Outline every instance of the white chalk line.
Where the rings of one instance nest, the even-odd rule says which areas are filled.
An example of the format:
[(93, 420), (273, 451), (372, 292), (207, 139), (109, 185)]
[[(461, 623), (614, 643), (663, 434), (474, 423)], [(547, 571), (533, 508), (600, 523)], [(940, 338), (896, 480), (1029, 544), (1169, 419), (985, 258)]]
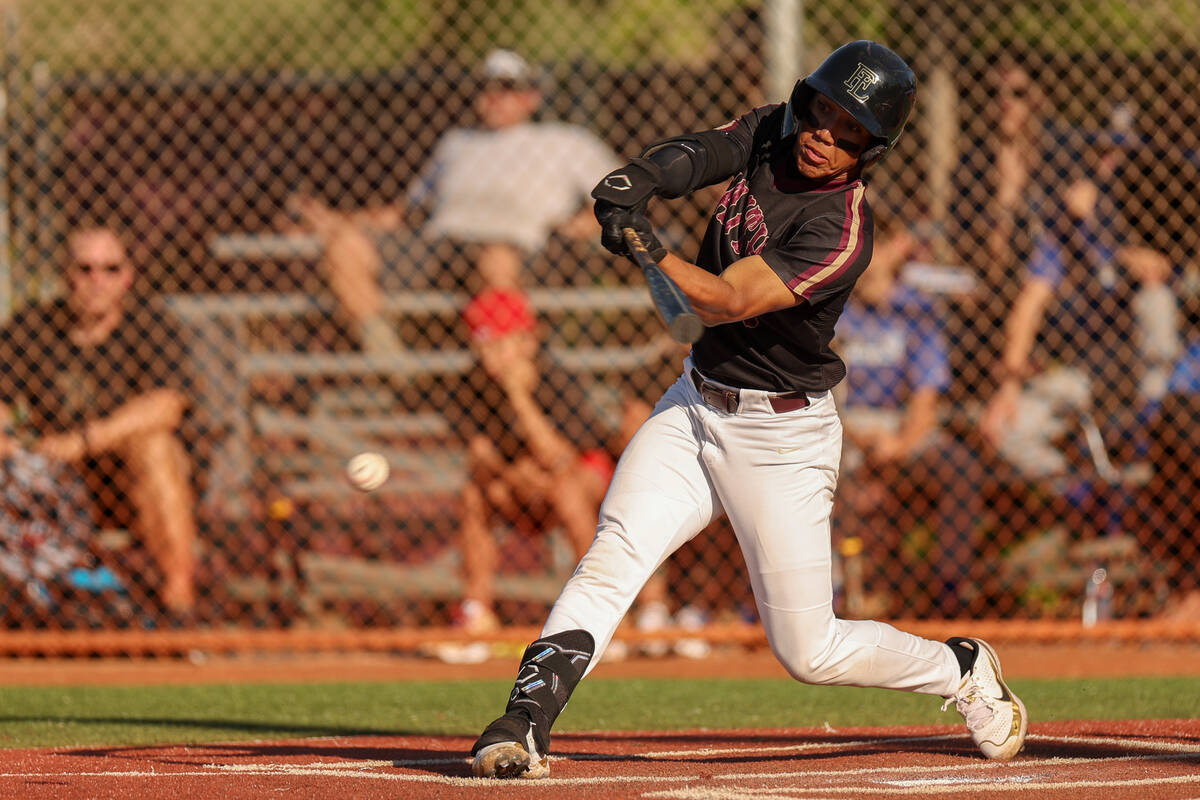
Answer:
[(520, 788), (526, 791), (532, 788), (546, 786), (573, 786), (636, 783), (676, 783), (696, 779), (688, 776), (600, 776), (581, 778), (544, 778), (533, 781), (512, 780), (508, 781), (435, 775), (417, 775), (401, 773), (365, 772), (355, 769), (310, 769), (300, 765), (285, 769), (274, 768), (288, 765), (265, 765), (273, 768), (256, 771), (218, 769), (198, 771), (147, 771), (143, 770), (15, 773), (0, 773), (0, 778), (34, 779), (90, 777), (129, 778), (166, 777), (226, 777), (232, 773), (247, 776), (277, 777), (281, 776), (298, 777), (325, 776), (413, 783), (434, 783), (447, 786), (472, 786), (482, 789)]
[[(651, 751), (639, 755), (645, 758), (661, 758), (720, 755), (752, 755), (772, 753), (803, 752), (826, 749), (845, 749), (856, 747), (939, 741), (966, 741), (965, 733), (912, 737), (888, 737), (837, 742), (813, 742), (791, 745), (727, 748), (699, 748), (691, 750), (677, 750)], [(1172, 752), (1200, 752), (1200, 745), (1109, 737), (1052, 736), (1029, 734), (1027, 741), (1061, 742), (1066, 743), (1119, 745), (1125, 748), (1140, 747), (1153, 750), (1168, 750)]]
[(755, 755), (771, 753), (805, 752), (814, 750), (835, 749), (877, 745), (950, 740), (961, 740), (964, 734), (945, 734), (914, 737), (889, 737), (838, 742), (813, 742), (789, 745), (723, 748), (702, 748), (687, 750), (675, 750), (653, 751), (641, 754), (644, 758), (666, 758), (696, 756), (729, 755)]
[[(231, 774), (274, 776), (320, 776), (440, 784), (450, 786), (575, 786), (638, 783), (682, 783), (696, 780), (695, 776), (637, 775), (539, 779), (535, 784), (438, 775), (411, 774), (373, 770), (419, 766), (467, 765), (464, 756), (410, 760), (384, 760), (295, 763), (204, 764), (202, 770), (174, 771), (139, 770), (49, 773), (0, 773), (0, 778), (88, 777), (213, 777)], [(812, 792), (843, 795), (851, 792), (908, 794), (921, 792), (944, 793), (968, 783), (975, 789), (1007, 791), (1019, 786), (1029, 788), (1037, 776), (973, 777), (961, 775), (943, 778), (891, 781), (880, 779), (871, 782), (888, 786), (730, 788), (706, 787), (678, 787), (679, 794), (670, 794), (675, 790), (645, 795), (649, 797), (705, 798), (711, 800), (746, 796), (766, 800), (772, 795), (795, 800), (798, 792), (813, 800)], [(1030, 735), (1029, 740), (1140, 748), (1158, 752), (1115, 756), (1026, 759), (1013, 763), (982, 761), (975, 763), (921, 767), (926, 774), (1020, 768), (1024, 771), (1041, 766), (1055, 766), (1160, 760), (1170, 758), (1200, 759), (1200, 746), (1173, 742), (1107, 737)], [(958, 736), (927, 736), (816, 743), (779, 747), (678, 750), (605, 756), (596, 754), (558, 755), (562, 760), (633, 760), (733, 753), (743, 755), (824, 749), (846, 749), (868, 745), (950, 739)], [(824, 777), (830, 778), (899, 772), (910, 776), (912, 766), (800, 771), (714, 774), (709, 779), (734, 781)], [(1200, 782), (1200, 774), (1121, 781), (1062, 781), (1051, 783), (1033, 783), (1038, 789), (1130, 786)]]
[[(1159, 754), (1136, 754), (1120, 756), (1090, 757), (1056, 757), (1041, 759), (1024, 758), (1016, 762), (979, 761), (965, 766), (961, 764), (945, 765), (923, 765), (920, 770), (927, 773), (960, 771), (967, 768), (977, 770), (999, 770), (1045, 766), (1055, 767), (1127, 762), (1148, 762), (1179, 758), (1200, 760), (1200, 753), (1190, 754), (1163, 753)], [(828, 770), (805, 770), (781, 772), (735, 773), (724, 775), (715, 775), (714, 778), (726, 780), (767, 779), (785, 777), (830, 777), (897, 772), (912, 773), (913, 767), (909, 765), (892, 767), (874, 767)]]
[[(642, 797), (672, 800), (810, 800), (823, 796), (905, 795), (926, 796), (937, 794), (961, 793), (965, 787), (960, 784), (895, 787), (864, 786), (830, 787), (791, 787), (735, 788), (685, 787), (644, 793)], [(973, 794), (984, 792), (1037, 792), (1070, 789), (1109, 789), (1200, 783), (1200, 775), (1184, 775), (1148, 778), (1038, 782), (1008, 782), (970, 783), (970, 789)]]
[(1027, 741), (1050, 741), (1085, 744), (1105, 744), (1121, 746), (1125, 748), (1140, 747), (1152, 750), (1186, 753), (1191, 752), (1200, 753), (1200, 745), (1193, 745), (1180, 742), (1173, 742), (1150, 740), (1140, 740), (1118, 737), (1088, 736), (1060, 736), (1038, 735), (1031, 734), (1027, 736)]

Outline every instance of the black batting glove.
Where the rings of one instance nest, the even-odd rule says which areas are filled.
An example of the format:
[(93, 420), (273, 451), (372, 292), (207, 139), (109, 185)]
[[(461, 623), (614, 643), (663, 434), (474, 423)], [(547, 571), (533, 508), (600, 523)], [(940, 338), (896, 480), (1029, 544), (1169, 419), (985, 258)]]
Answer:
[(626, 209), (615, 206), (602, 200), (598, 200), (595, 205), (595, 215), (601, 226), (601, 244), (607, 251), (620, 256), (630, 256), (630, 251), (624, 237), (624, 228), (631, 228), (635, 231), (648, 252), (651, 259), (657, 263), (666, 255), (667, 251), (657, 238), (650, 222), (644, 215), (644, 209)]
[(662, 168), (657, 164), (646, 159), (638, 158), (607, 174), (590, 193), (594, 200), (606, 202), (623, 209), (634, 209), (645, 206), (646, 202), (661, 188), (663, 179)]

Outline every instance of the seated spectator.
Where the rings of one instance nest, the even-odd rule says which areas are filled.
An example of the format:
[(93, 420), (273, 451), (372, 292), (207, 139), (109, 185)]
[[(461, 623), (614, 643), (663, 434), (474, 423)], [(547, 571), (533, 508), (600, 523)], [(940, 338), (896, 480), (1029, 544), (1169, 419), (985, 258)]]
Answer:
[[(469, 480), (462, 497), (460, 531), (465, 587), (459, 622), (470, 631), (496, 628), (493, 584), (499, 555), (489, 527), (499, 518), (526, 535), (539, 535), (556, 524), (562, 526), (576, 558), (582, 557), (594, 537), (597, 511), (616, 462), (599, 422), (590, 418), (587, 399), (570, 376), (548, 374), (539, 357), (540, 344), (535, 319), (524, 295), (518, 291), (490, 289), (478, 294), (464, 310), (464, 319), (480, 364), (479, 380), (473, 383), (479, 398), (468, 407), (477, 411), (464, 419), (475, 424), (475, 432), (467, 437)], [(641, 401), (627, 402), (616, 438), (626, 437), (650, 412)]]
[(985, 278), (992, 287), (1011, 279), (1027, 258), (1038, 226), (1037, 215), (1044, 200), (1045, 188), (1037, 183), (1038, 174), (1047, 144), (1043, 113), (1045, 98), (1041, 88), (1024, 66), (1005, 57), (991, 70), (993, 93), (989, 95), (987, 136), (981, 148), (986, 159), (983, 175), (975, 174), (984, 190), (983, 200), (975, 205), (980, 213), (972, 214), (972, 221), (979, 227), (972, 231), (984, 246), (978, 250), (986, 256)]
[[(475, 296), (464, 310), (464, 320), (481, 365), (469, 409), (486, 409), (485, 415), (465, 417), (476, 426), (467, 439), (469, 482), (463, 490), (459, 530), (465, 592), (453, 624), (473, 633), (499, 629), (494, 584), (500, 558), (492, 527), (498, 522), (510, 525), (523, 540), (540, 536), (560, 525), (577, 560), (583, 556), (593, 541), (599, 507), (622, 449), (651, 411), (647, 403), (631, 396), (624, 397), (615, 424), (601, 422), (575, 378), (544, 366), (536, 322), (526, 297), (517, 290), (488, 289)], [(672, 628), (665, 579), (661, 573), (649, 582), (639, 597), (638, 629), (644, 631)], [(444, 647), (437, 652), (449, 660), (472, 660), (486, 657), (486, 648)], [(698, 653), (707, 649), (693, 640), (683, 652)], [(664, 654), (667, 647), (646, 646), (648, 654)]]
[[(1162, 394), (1161, 364), (1179, 349), (1175, 298), (1167, 284), (1174, 267), (1163, 253), (1130, 241), (1128, 219), (1118, 199), (1130, 136), (1120, 131), (1079, 132), (1071, 163), (1063, 168), (1064, 184), (1034, 244), (1022, 287), (1008, 316), (997, 391), (988, 403), (981, 422), (981, 433), (1028, 479), (1055, 479), (1062, 493), (1120, 504), (1119, 492), (1097, 492), (1071, 485), (1080, 481), (1112, 488), (1121, 482), (1121, 471), (1145, 450), (1145, 412)], [(1098, 522), (1098, 533), (1113, 533), (1123, 513), (1116, 506), (1081, 516)], [(1077, 446), (1063, 447), (1063, 440), (1078, 441)]]
[[(967, 447), (940, 429), (939, 407), (950, 384), (949, 354), (939, 309), (929, 298), (898, 282), (901, 268), (912, 259), (929, 259), (919, 240), (902, 225), (881, 215), (877, 220), (874, 254), (838, 322), (836, 336), (848, 370), (840, 403), (845, 446), (841, 470), (848, 478), (839, 487), (841, 536), (857, 535), (862, 539), (869, 564), (868, 589), (877, 608), (848, 608), (849, 613), (870, 614), (935, 610), (949, 617), (963, 610), (958, 589), (964, 580), (963, 568), (978, 561), (973, 540), (979, 494), (972, 484), (979, 466)], [(884, 565), (902, 561), (902, 541), (927, 514), (933, 534), (928, 565), (914, 564), (906, 574), (911, 583), (901, 586), (897, 575), (884, 572)], [(906, 596), (906, 606), (896, 607), (897, 588)], [(933, 596), (918, 597), (928, 586)]]
[(968, 306), (952, 309), (957, 344), (951, 351), (954, 384), (950, 393), (961, 399), (978, 396), (982, 384), (986, 385), (987, 365), (999, 357), (997, 332), (1003, 327), (1014, 291), (1040, 228), (1046, 189), (1042, 184), (1046, 153), (1052, 146), (1045, 119), (1045, 96), (1027, 65), (1031, 61), (1026, 53), (1017, 60), (1007, 52), (990, 65), (979, 82), (964, 88), (966, 102), (979, 102), (963, 130), (968, 139), (960, 145), (960, 163), (954, 174), (953, 230), (948, 238), (955, 243), (957, 255), (983, 284)]
[(196, 597), (193, 575), (195, 567), (196, 529), (190, 458), (182, 432), (191, 423), (184, 339), (147, 298), (131, 292), (136, 276), (118, 234), (107, 228), (82, 228), (70, 233), (65, 271), (66, 297), (20, 310), (0, 331), (0, 362), (7, 366), (0, 384), (0, 401), (16, 412), (21, 425), (17, 435), (31, 452), (78, 467), (85, 477), (102, 527), (127, 527), (144, 542), (159, 571), (158, 599), (170, 614), (186, 616), (193, 611)]
[[(589, 192), (598, 179), (620, 163), (611, 149), (592, 134), (573, 124), (532, 120), (543, 99), (537, 75), (521, 57), (512, 51), (494, 50), (483, 63), (480, 89), (475, 104), (480, 127), (451, 129), (439, 140), (431, 159), (411, 185), (403, 201), (386, 206), (349, 213), (335, 211), (308, 197), (295, 201), (302, 222), (325, 240), (323, 268), (330, 289), (356, 326), (366, 350), (396, 349), (396, 335), (380, 317), (383, 292), (433, 286), (445, 289), (513, 288), (521, 284), (525, 260), (543, 248), (550, 234), (557, 230), (579, 241), (592, 238), (597, 229), (590, 208)], [(424, 225), (414, 232), (414, 210), (428, 212)]]

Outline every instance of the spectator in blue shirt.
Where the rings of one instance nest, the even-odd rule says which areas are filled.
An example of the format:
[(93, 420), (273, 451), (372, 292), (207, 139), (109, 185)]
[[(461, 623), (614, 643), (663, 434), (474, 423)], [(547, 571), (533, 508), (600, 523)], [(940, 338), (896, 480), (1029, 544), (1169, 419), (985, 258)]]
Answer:
[[(1064, 147), (1073, 157), (1061, 172), (1062, 187), (1026, 266), (1026, 277), (1008, 318), (996, 392), (984, 412), (980, 428), (986, 439), (1028, 479), (1057, 479), (1065, 492), (1078, 477), (1089, 484), (1119, 485), (1123, 468), (1144, 452), (1146, 411), (1162, 396), (1166, 365), (1178, 350), (1177, 308), (1168, 280), (1174, 267), (1163, 253), (1133, 242), (1117, 192), (1130, 141), (1127, 134), (1112, 130), (1082, 134), (1073, 148)], [(1119, 524), (1120, 512), (1109, 508), (1104, 525), (1108, 530)], [(1065, 451), (1056, 442), (1064, 437), (1080, 439), (1079, 447)]]
[[(959, 489), (979, 469), (965, 446), (940, 428), (940, 404), (951, 383), (949, 352), (941, 311), (934, 299), (900, 283), (899, 272), (906, 263), (921, 256), (922, 243), (906, 228), (879, 215), (874, 255), (837, 324), (837, 341), (849, 368), (840, 403), (846, 446), (842, 469), (851, 479), (842, 482), (844, 532), (860, 530), (870, 555), (873, 542), (893, 551), (901, 549), (901, 540), (925, 517), (933, 533), (926, 565), (913, 565), (914, 586), (901, 588), (935, 587), (925, 609), (953, 616), (962, 610), (958, 589), (963, 567), (977, 560), (966, 552), (971, 549), (979, 492)], [(893, 563), (899, 552), (869, 558), (880, 565)], [(887, 587), (896, 577), (879, 574), (871, 582)], [(920, 600), (908, 591), (908, 611)]]

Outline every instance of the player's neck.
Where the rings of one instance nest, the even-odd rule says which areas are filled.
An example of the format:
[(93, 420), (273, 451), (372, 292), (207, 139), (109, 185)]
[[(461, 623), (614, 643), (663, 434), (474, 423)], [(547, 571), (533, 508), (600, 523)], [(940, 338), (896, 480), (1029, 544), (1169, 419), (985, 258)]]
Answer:
[(809, 178), (798, 173), (792, 177), (792, 191), (811, 192), (829, 192), (843, 190), (857, 182), (861, 179), (861, 169), (855, 168), (854, 170), (834, 176), (819, 179)]
[(857, 167), (839, 175), (830, 177), (820, 184), (820, 188), (825, 189), (837, 189), (846, 187), (860, 180), (862, 175), (861, 167)]

